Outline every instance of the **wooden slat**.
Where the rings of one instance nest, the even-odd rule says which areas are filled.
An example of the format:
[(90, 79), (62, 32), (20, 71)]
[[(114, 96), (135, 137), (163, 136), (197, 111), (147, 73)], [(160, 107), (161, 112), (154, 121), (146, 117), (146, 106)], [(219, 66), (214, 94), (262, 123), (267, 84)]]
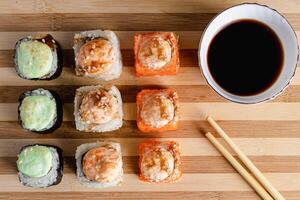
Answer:
[[(141, 77), (135, 77), (135, 69), (132, 67), (123, 67), (123, 72), (119, 79), (106, 82), (95, 79), (88, 78), (75, 76), (75, 73), (73, 69), (65, 68), (62, 73), (60, 77), (51, 81), (32, 81), (21, 78), (17, 76), (14, 68), (10, 67), (5, 67), (0, 69), (0, 85), (5, 86), (25, 86), (52, 85), (77, 85), (75, 86), (84, 85), (107, 84), (111, 83), (117, 85), (157, 85), (160, 87), (166, 87), (169, 85), (205, 85), (207, 84), (201, 73), (200, 69), (195, 67), (183, 67), (179, 69), (178, 75), (174, 76), (169, 76)], [(300, 73), (298, 69), (295, 75), (292, 80), (291, 85), (300, 85)]]
[[(235, 170), (228, 163), (223, 157), (215, 156), (182, 156), (181, 160), (183, 164), (182, 168), (185, 174), (196, 173), (235, 173)], [(267, 173), (300, 173), (300, 156), (291, 156), (287, 157), (279, 156), (251, 156), (250, 158), (254, 163), (262, 172)], [(0, 157), (0, 175), (9, 174), (17, 174), (16, 163), (17, 157)], [(138, 174), (138, 156), (125, 156), (122, 158), (123, 162), (123, 167), (124, 173), (129, 174)], [(73, 155), (72, 157), (64, 157), (64, 174), (71, 174), (75, 173), (76, 169), (75, 159)]]
[[(299, 123), (298, 121), (268, 121), (264, 120), (260, 121), (230, 121), (219, 121), (219, 123), (231, 137), (242, 138), (298, 138), (300, 130)], [(112, 137), (123, 138), (203, 138), (206, 131), (214, 132), (213, 128), (205, 121), (180, 121), (180, 125), (178, 131), (170, 131), (162, 133), (142, 133), (137, 128), (136, 121), (124, 121), (122, 128), (112, 132), (101, 133), (101, 138), (107, 139)], [(0, 139), (15, 139), (30, 138), (35, 139), (58, 138), (71, 138), (75, 139), (90, 138), (99, 138), (99, 134), (89, 133), (80, 134), (81, 132), (76, 130), (73, 122), (63, 122), (62, 126), (53, 133), (49, 134), (37, 134), (29, 132), (21, 128), (18, 122), (13, 121), (11, 122), (0, 122)]]
[[(288, 120), (286, 121), (300, 120), (300, 103), (268, 103), (253, 105), (245, 105), (230, 103), (180, 103), (181, 113), (181, 120), (205, 120), (208, 115), (214, 116), (215, 119), (228, 120)], [(0, 103), (0, 121), (17, 121), (17, 103)], [(123, 103), (124, 119), (127, 120), (134, 120), (136, 117), (136, 107), (135, 103)], [(64, 104), (64, 121), (73, 121), (73, 104)]]
[[(139, 13), (135, 14), (119, 13), (109, 13), (79, 14), (67, 13), (59, 14), (21, 14), (17, 15), (11, 14), (0, 14), (0, 31), (67, 31), (95, 29), (109, 29), (119, 31), (158, 31), (162, 30), (177, 31), (200, 31), (204, 30), (206, 26), (217, 13), (158, 13), (154, 14), (150, 13)], [(300, 13), (290, 13), (284, 15), (298, 32), (300, 29), (300, 24), (298, 20)]]
[[(139, 13), (135, 14), (119, 13), (107, 13), (81, 14), (65, 13), (59, 14), (21, 14), (17, 15), (13, 14), (0, 14), (0, 31), (67, 31), (95, 29), (109, 29), (119, 31), (133, 31), (137, 30), (144, 31), (157, 31), (161, 30), (184, 31), (197, 31), (203, 30), (208, 22), (212, 19), (215, 14), (209, 13), (175, 13), (177, 14), (159, 13), (155, 14), (149, 13)], [(286, 17), (297, 25), (294, 20), (298, 14), (287, 14)], [(294, 26), (298, 29), (300, 27)], [(130, 27), (128, 24), (130, 21)]]
[[(40, 192), (30, 192), (30, 199), (34, 200), (49, 199), (68, 199), (79, 200), (87, 198), (87, 197), (91, 200), (111, 199), (113, 200), (136, 199), (140, 199), (142, 195), (144, 199), (170, 199), (171, 196), (173, 200), (191, 199), (195, 199), (224, 200), (232, 200), (238, 196), (239, 200), (259, 200), (259, 197), (255, 193), (251, 192), (197, 192), (143, 192), (117, 192), (103, 193), (99, 194), (99, 192), (77, 192), (74, 191), (70, 192), (56, 192), (54, 193), (50, 192), (46, 193)], [(0, 199), (27, 200), (28, 193), (20, 192), (4, 192), (0, 194)], [(298, 200), (296, 195), (300, 195), (300, 192), (284, 192), (285, 196), (289, 199), (294, 200)]]
[[(54, 193), (50, 192), (46, 193), (40, 192), (30, 192), (30, 199), (35, 200), (39, 200), (47, 198), (50, 199), (69, 199), (80, 200), (89, 197), (90, 200), (109, 199), (115, 200), (126, 199), (140, 199), (142, 195), (144, 199), (170, 199), (171, 196), (175, 200), (190, 199), (221, 200), (231, 200), (235, 199), (242, 200), (261, 200), (254, 192), (229, 191), (225, 192), (224, 191), (212, 192), (204, 192), (206, 191), (198, 192), (184, 192), (180, 191), (174, 192), (119, 192), (101, 193), (99, 196), (99, 192), (73, 192), (56, 192)], [(28, 193), (20, 192), (4, 192), (0, 194), (0, 198), (3, 199), (25, 200), (29, 199), (27, 197)], [(284, 191), (282, 193), (287, 199), (292, 200), (298, 200), (300, 195), (299, 191), (288, 192)]]
[[(167, 0), (163, 1), (155, 0), (151, 2), (143, 1), (130, 1), (114, 0), (112, 4), (111, 1), (99, 1), (87, 0), (83, 2), (78, 0), (75, 4), (72, 0), (63, 1), (57, 0), (42, 0), (44, 1), (28, 0), (18, 1), (2, 0), (1, 5), (0, 14), (6, 14), (13, 13), (17, 14), (32, 13), (214, 13), (242, 2), (239, 0), (231, 0), (227, 1), (217, 0), (213, 2), (202, 0)], [(281, 12), (288, 13), (296, 13), (300, 10), (300, 6), (299, 2), (291, 0), (285, 1), (285, 4), (290, 6), (282, 6), (281, 1), (279, 0), (270, 1), (266, 0), (255, 0), (257, 1), (250, 0), (249, 2), (254, 2), (262, 4), (267, 4), (271, 7), (277, 9)], [(171, 5), (177, 5), (175, 7)]]
[[(118, 192), (102, 193), (99, 196), (99, 192), (71, 192), (57, 192), (53, 193), (51, 192), (47, 193), (39, 192), (30, 192), (30, 200), (39, 200), (47, 198), (52, 199), (67, 199), (80, 200), (89, 197), (90, 200), (95, 200), (110, 199), (114, 200), (133, 199), (139, 199), (142, 195), (144, 199), (170, 199), (171, 196), (175, 200), (190, 199), (221, 200), (231, 200), (235, 199), (242, 200), (261, 200), (254, 192), (229, 191), (231, 192), (204, 192), (206, 191), (198, 192), (184, 192), (180, 191), (174, 192)], [(0, 194), (0, 199), (28, 200), (27, 195), (29, 193), (20, 192), (4, 192)], [(288, 199), (291, 200), (298, 200), (300, 195), (300, 191), (286, 192), (285, 191), (281, 193)]]
[[(247, 155), (256, 156), (300, 156), (300, 138), (234, 138), (234, 140), (241, 148)], [(83, 139), (67, 139), (69, 138), (61, 139), (56, 139), (17, 139), (19, 140), (11, 139), (0, 139), (0, 156), (15, 157), (18, 153), (21, 148), (26, 145), (36, 143), (48, 144), (60, 146), (64, 151), (64, 155), (69, 156), (74, 155), (75, 150), (78, 145), (85, 143), (94, 142), (102, 138), (94, 139), (96, 138), (91, 139), (87, 138)], [(182, 156), (221, 156), (216, 150), (205, 138), (162, 138), (159, 140), (174, 140), (180, 143), (182, 151)], [(116, 138), (112, 135), (108, 140), (112, 140), (120, 143), (122, 147), (122, 156), (137, 156), (137, 145), (141, 142), (147, 140), (144, 138)]]
[[(60, 44), (63, 49), (71, 49), (73, 45), (73, 41), (74, 33), (84, 29), (78, 29), (71, 31), (42, 31), (34, 30), (30, 31), (6, 32), (1, 31), (0, 27), (0, 38), (6, 38), (0, 41), (0, 50), (8, 50), (14, 49), (15, 44), (17, 40), (23, 37), (30, 35), (45, 33), (51, 34)], [(202, 34), (202, 30), (200, 31), (194, 31), (196, 30), (188, 31), (178, 30), (174, 32), (179, 36), (180, 49), (198, 49), (199, 43), (200, 38)], [(133, 49), (133, 37), (134, 33), (143, 31), (142, 30), (136, 29), (132, 31), (127, 30), (125, 31), (120, 31), (112, 29), (118, 36), (120, 41), (120, 45), (121, 49)], [(300, 29), (295, 32), (298, 36), (298, 43), (300, 40)], [(95, 30), (101, 28), (101, 26), (95, 27)], [(194, 57), (188, 57), (185, 59), (194, 59)], [(170, 31), (171, 30), (165, 29), (160, 30), (166, 30)], [(0, 17), (1, 20), (1, 14)], [(1, 21), (0, 24), (1, 26)]]
[(205, 84), (205, 80), (201, 77), (200, 69), (193, 67), (185, 67), (180, 69), (180, 74), (177, 76), (167, 76), (162, 78), (158, 77), (139, 77), (141, 78), (135, 76), (135, 69), (132, 67), (123, 67), (123, 72), (120, 78), (109, 82), (99, 81), (99, 80), (75, 76), (75, 73), (73, 69), (64, 69), (63, 72), (59, 78), (51, 81), (32, 81), (23, 79), (17, 76), (14, 68), (10, 67), (8, 68), (0, 68), (0, 85), (8, 86), (13, 84), (14, 86), (33, 85), (80, 85), (89, 85), (109, 83), (113, 83), (119, 85), (151, 85), (155, 84), (160, 85), (172, 85), (174, 82), (174, 85), (201, 85)]
[[(125, 192), (148, 191), (164, 192), (177, 191), (253, 191), (238, 174), (234, 173), (206, 173), (200, 174), (186, 174), (183, 176), (181, 181), (175, 184), (162, 185), (156, 184), (139, 184), (137, 175), (133, 174), (124, 174), (124, 182), (121, 186), (103, 189), (100, 190), (102, 192), (108, 192), (115, 191)], [(297, 191), (300, 186), (300, 173), (265, 173), (266, 177), (280, 190), (287, 191)], [(99, 189), (87, 188), (80, 185), (75, 176), (75, 174), (65, 174), (62, 181), (59, 185), (53, 187), (47, 188), (47, 192), (68, 192), (72, 191), (93, 192), (100, 192)], [(39, 189), (29, 188), (21, 185), (15, 175), (0, 175), (0, 178), (6, 182), (0, 182), (0, 192), (11, 192), (15, 191), (22, 192), (36, 192), (41, 190)]]

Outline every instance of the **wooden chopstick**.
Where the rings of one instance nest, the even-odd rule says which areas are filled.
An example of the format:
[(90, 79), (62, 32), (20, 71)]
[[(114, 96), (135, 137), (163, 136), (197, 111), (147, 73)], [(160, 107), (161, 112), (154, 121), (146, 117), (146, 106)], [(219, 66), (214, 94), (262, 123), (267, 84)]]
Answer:
[(231, 139), (225, 132), (215, 121), (212, 117), (208, 117), (207, 119), (210, 124), (216, 131), (225, 141), (232, 149), (243, 163), (255, 177), (264, 187), (273, 197), (276, 200), (285, 200), (285, 199), (279, 192), (268, 180), (262, 173), (252, 162), (240, 149)]
[(209, 140), (219, 151), (229, 162), (239, 173), (260, 196), (265, 200), (273, 200), (273, 199), (270, 195), (259, 183), (235, 158), (228, 152), (225, 148), (212, 134), (208, 132), (207, 134), (206, 132), (206, 136)]

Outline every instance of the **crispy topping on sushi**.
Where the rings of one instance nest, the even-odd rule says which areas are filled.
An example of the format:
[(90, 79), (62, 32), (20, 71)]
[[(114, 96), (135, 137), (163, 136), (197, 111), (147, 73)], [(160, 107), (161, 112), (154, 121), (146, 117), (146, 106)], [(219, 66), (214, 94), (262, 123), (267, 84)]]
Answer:
[(137, 33), (134, 38), (134, 47), (135, 61), (136, 75), (139, 76), (165, 75), (175, 75), (179, 68), (179, 58), (178, 41), (177, 37), (174, 33), (170, 32), (155, 32), (153, 33)]
[(94, 39), (86, 43), (82, 46), (81, 47), (78, 54), (76, 58), (79, 65), (80, 66), (77, 72), (79, 75), (83, 73), (101, 73), (105, 72), (111, 68), (115, 58), (115, 54), (114, 53), (113, 48), (109, 41), (101, 38), (97, 39)]
[(92, 180), (90, 181), (105, 182), (109, 182), (113, 181), (117, 177), (121, 167), (122, 167), (120, 162), (118, 162), (120, 156), (116, 149), (110, 146), (104, 146), (102, 147), (98, 147), (90, 150), (84, 155), (82, 163), (83, 168), (83, 172), (87, 179)]
[(21, 39), (16, 43), (15, 52), (15, 64), (16, 70), (19, 76), (26, 79), (39, 80), (47, 80), (55, 78), (59, 76), (61, 72), (62, 68), (62, 56), (61, 51), (59, 46), (52, 37), (52, 36), (48, 34), (46, 35), (41, 35), (29, 36)]
[(110, 94), (106, 91), (100, 88), (101, 89), (90, 91), (86, 94), (84, 96), (81, 103), (79, 111), (80, 113), (81, 119), (85, 122), (89, 124), (93, 123), (97, 123), (99, 124), (108, 122), (117, 114), (118, 110), (118, 101), (116, 97)]
[(169, 183), (176, 182), (181, 176), (181, 164), (180, 157), (179, 146), (176, 142), (170, 141), (158, 142), (160, 141), (150, 141), (139, 144), (139, 157), (140, 179), (147, 182), (154, 183)]
[(159, 131), (176, 130), (178, 125), (179, 118), (178, 103), (178, 98), (177, 93), (169, 89), (163, 89), (159, 90), (142, 90), (137, 96), (137, 124), (139, 129), (143, 132)]
[(99, 85), (97, 86), (86, 86), (78, 88), (76, 92), (74, 103), (74, 112), (76, 127), (77, 130), (88, 132), (103, 132), (110, 131), (118, 129), (122, 126), (123, 122), (122, 100), (121, 95), (118, 89), (114, 86), (105, 86)]
[(155, 37), (144, 40), (140, 45), (140, 48), (138, 54), (138, 58), (141, 63), (145, 66), (149, 68), (155, 69), (159, 69), (166, 65), (171, 60), (172, 52), (172, 48), (168, 41), (163, 38), (159, 36)]
[(119, 77), (122, 71), (122, 62), (120, 48), (118, 39), (115, 33), (111, 31), (105, 30), (94, 30), (90, 31), (86, 31), (75, 34), (74, 39), (74, 46), (73, 46), (75, 57), (75, 69), (76, 75), (80, 76), (84, 76), (108, 81)]
[(77, 168), (76, 173), (80, 183), (88, 187), (98, 188), (102, 188), (116, 186), (121, 184), (122, 180), (123, 173), (121, 147), (119, 143), (108, 141), (99, 141), (95, 143), (91, 143), (83, 144), (77, 147), (75, 156), (76, 160), (76, 166)]
[(42, 188), (47, 187), (58, 184), (61, 180), (63, 175), (63, 165), (62, 150), (58, 147), (46, 145), (35, 144), (33, 145), (29, 145), (22, 148), (18, 156), (17, 165), (18, 172), (19, 178), (22, 184), (26, 186), (37, 188)]
[(27, 130), (35, 132), (44, 133), (49, 133), (53, 131), (61, 125), (62, 119), (62, 105), (58, 95), (52, 91), (45, 90), (40, 88), (35, 90), (29, 91), (22, 94), (19, 99), (20, 104), (18, 109), (19, 117), (19, 121), (22, 127)]

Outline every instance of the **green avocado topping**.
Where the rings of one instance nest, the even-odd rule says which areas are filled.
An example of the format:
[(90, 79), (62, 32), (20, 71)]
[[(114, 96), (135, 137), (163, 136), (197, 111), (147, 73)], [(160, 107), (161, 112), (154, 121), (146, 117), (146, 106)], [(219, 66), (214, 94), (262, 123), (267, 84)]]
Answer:
[(52, 154), (49, 148), (44, 146), (39, 146), (38, 145), (34, 146), (26, 147), (19, 155), (17, 162), (17, 167), (20, 172), (27, 176), (32, 177), (41, 177), (46, 175), (50, 170), (52, 166)]
[(28, 96), (24, 98), (19, 109), (20, 111), (20, 115), (23, 127), (29, 130), (33, 130), (37, 131), (46, 130), (50, 128), (55, 120), (56, 114), (56, 104), (55, 99), (52, 99), (47, 96), (39, 95), (34, 95), (32, 96)]
[(27, 78), (40, 78), (50, 73), (53, 59), (53, 56), (50, 47), (43, 43), (35, 40), (31, 41), (27, 41), (21, 42), (21, 43), (17, 49), (17, 62), (18, 68), (21, 74), (22, 74)]

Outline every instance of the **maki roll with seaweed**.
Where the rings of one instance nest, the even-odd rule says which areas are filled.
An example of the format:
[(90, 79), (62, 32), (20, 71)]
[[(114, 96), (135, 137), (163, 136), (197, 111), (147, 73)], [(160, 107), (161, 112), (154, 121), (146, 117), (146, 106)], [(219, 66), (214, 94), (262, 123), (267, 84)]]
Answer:
[(81, 184), (88, 187), (97, 188), (103, 188), (115, 186), (121, 184), (122, 180), (123, 173), (121, 147), (119, 143), (102, 141), (99, 141), (95, 143), (89, 143), (78, 146), (75, 154), (77, 171), (77, 176)]
[(59, 147), (47, 145), (37, 144), (32, 145), (24, 146), (21, 150), (18, 156), (17, 165), (19, 179), (22, 184), (26, 186), (37, 188), (43, 188), (58, 184), (61, 182), (63, 174), (63, 162), (62, 151)]
[(43, 89), (39, 88), (34, 90), (23, 93), (19, 98), (18, 115), (18, 119), (21, 126), (25, 129), (29, 131), (40, 133), (50, 133), (59, 128), (62, 122), (62, 118), (63, 112), (62, 104), (58, 94), (53, 91)]
[(28, 36), (17, 41), (15, 48), (15, 54), (14, 58), (16, 73), (22, 78), (32, 80), (49, 80), (57, 78), (61, 74), (62, 70), (62, 53), (59, 45), (50, 34), (42, 34), (40, 35)]
[(114, 79), (119, 78), (122, 71), (122, 62), (119, 41), (115, 33), (111, 31), (107, 30), (94, 30), (90, 31), (86, 31), (75, 34), (74, 39), (74, 46), (73, 46), (75, 57), (75, 62), (76, 66), (75, 69), (76, 75), (81, 76), (89, 77), (107, 81)]

